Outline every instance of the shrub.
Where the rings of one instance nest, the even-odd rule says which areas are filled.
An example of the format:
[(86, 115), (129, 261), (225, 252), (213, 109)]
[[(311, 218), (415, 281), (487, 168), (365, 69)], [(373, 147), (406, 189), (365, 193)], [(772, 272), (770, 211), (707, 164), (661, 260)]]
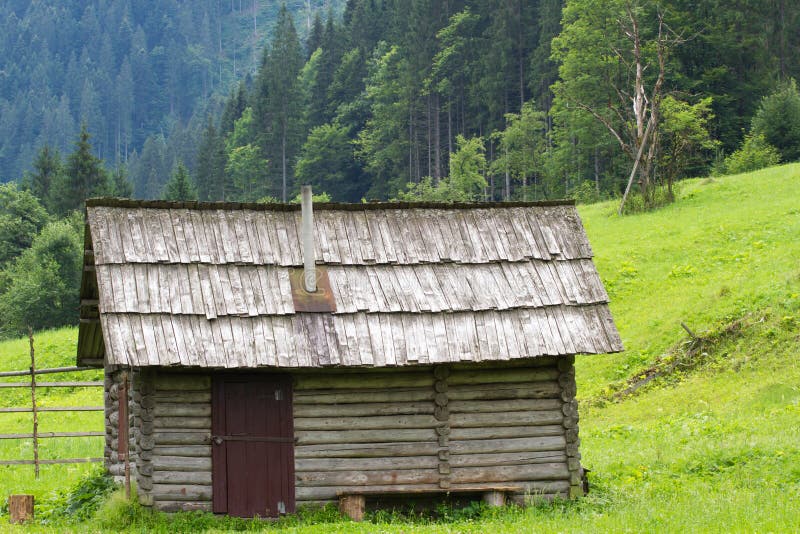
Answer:
[(751, 133), (756, 136), (762, 135), (767, 143), (775, 147), (780, 154), (782, 161), (791, 162), (800, 159), (800, 96), (795, 81), (791, 79), (789, 83), (783, 84), (773, 93), (763, 98), (759, 108), (752, 120)]
[(4, 292), (0, 296), (0, 329), (3, 334), (23, 334), (28, 326), (37, 330), (56, 327), (75, 323), (77, 319), (78, 295), (82, 269), (82, 219), (79, 214), (70, 218), (48, 224), (34, 240), (30, 248), (26, 250), (10, 265), (1, 278)]
[(716, 171), (720, 174), (736, 174), (748, 172), (775, 165), (781, 161), (781, 157), (777, 149), (768, 143), (762, 135), (747, 135), (741, 147), (729, 156), (725, 158), (722, 168)]

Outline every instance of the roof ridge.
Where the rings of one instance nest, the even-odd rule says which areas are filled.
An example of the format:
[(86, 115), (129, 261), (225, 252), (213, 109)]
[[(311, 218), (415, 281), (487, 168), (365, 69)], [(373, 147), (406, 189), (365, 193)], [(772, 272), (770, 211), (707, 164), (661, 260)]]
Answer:
[[(313, 207), (317, 210), (330, 210), (349, 211), (372, 210), (418, 209), (442, 209), (446, 210), (465, 209), (492, 209), (521, 207), (525, 208), (534, 207), (575, 206), (575, 201), (570, 199), (528, 202), (519, 201), (497, 202), (386, 202), (345, 203), (333, 202), (315, 202)], [(145, 200), (111, 197), (98, 197), (86, 199), (86, 207), (110, 207), (156, 209), (230, 210), (279, 211), (299, 211), (301, 205), (292, 203), (218, 202)]]

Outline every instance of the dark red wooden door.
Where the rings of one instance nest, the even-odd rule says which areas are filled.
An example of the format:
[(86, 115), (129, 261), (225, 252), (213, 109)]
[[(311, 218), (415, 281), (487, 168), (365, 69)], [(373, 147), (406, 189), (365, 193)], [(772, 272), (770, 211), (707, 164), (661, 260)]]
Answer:
[(295, 511), (294, 484), (294, 464), (291, 380), (287, 376), (265, 375), (220, 375), (213, 380), (212, 415), (212, 462), (213, 512), (244, 517), (271, 517)]

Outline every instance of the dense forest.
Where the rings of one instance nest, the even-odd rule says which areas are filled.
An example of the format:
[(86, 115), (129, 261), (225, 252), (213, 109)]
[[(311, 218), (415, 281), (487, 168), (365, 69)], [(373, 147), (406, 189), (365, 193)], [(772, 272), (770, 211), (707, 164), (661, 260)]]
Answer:
[[(82, 123), (86, 123), (92, 135), (95, 153), (111, 165), (126, 164), (134, 155), (141, 152), (147, 137), (175, 137), (181, 159), (193, 158), (195, 121), (202, 126), (206, 113), (214, 113), (220, 99), (236, 81), (251, 75), (258, 69), (260, 50), (267, 40), (280, 6), (274, 2), (250, 0), (147, 0), (36, 1), (10, 0), (0, 3), (0, 182), (14, 180), (30, 167), (38, 149), (45, 145), (62, 152), (70, 149)], [(306, 35), (315, 11), (330, 8), (339, 13), (343, 0), (293, 0), (286, 5), (297, 18), (300, 35)]]
[(292, 201), (303, 183), (311, 183), (322, 200), (353, 201), (380, 199), (453, 201), (628, 198), (628, 209), (646, 209), (673, 200), (673, 185), (684, 177), (737, 172), (800, 159), (800, 94), (794, 81), (800, 72), (800, 4), (786, 0), (690, 1), (684, 0), (503, 0), (480, 2), (473, 0), (299, 0), (280, 5), (253, 0), (142, 2), (100, 0), (92, 2), (5, 2), (0, 8), (0, 166), (3, 180), (18, 182), (0, 187), (0, 336), (74, 321), (82, 235), (79, 212), (84, 199), (98, 194), (181, 200)]

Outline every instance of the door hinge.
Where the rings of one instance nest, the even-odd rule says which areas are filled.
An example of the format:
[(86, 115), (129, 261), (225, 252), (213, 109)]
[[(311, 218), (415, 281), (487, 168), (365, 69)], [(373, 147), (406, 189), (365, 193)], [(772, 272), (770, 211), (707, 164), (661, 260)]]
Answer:
[(277, 504), (277, 509), (279, 514), (286, 514), (286, 507), (283, 501), (279, 501)]
[(280, 401), (283, 400), (283, 390), (281, 389), (276, 389), (274, 393), (274, 397), (276, 401)]

